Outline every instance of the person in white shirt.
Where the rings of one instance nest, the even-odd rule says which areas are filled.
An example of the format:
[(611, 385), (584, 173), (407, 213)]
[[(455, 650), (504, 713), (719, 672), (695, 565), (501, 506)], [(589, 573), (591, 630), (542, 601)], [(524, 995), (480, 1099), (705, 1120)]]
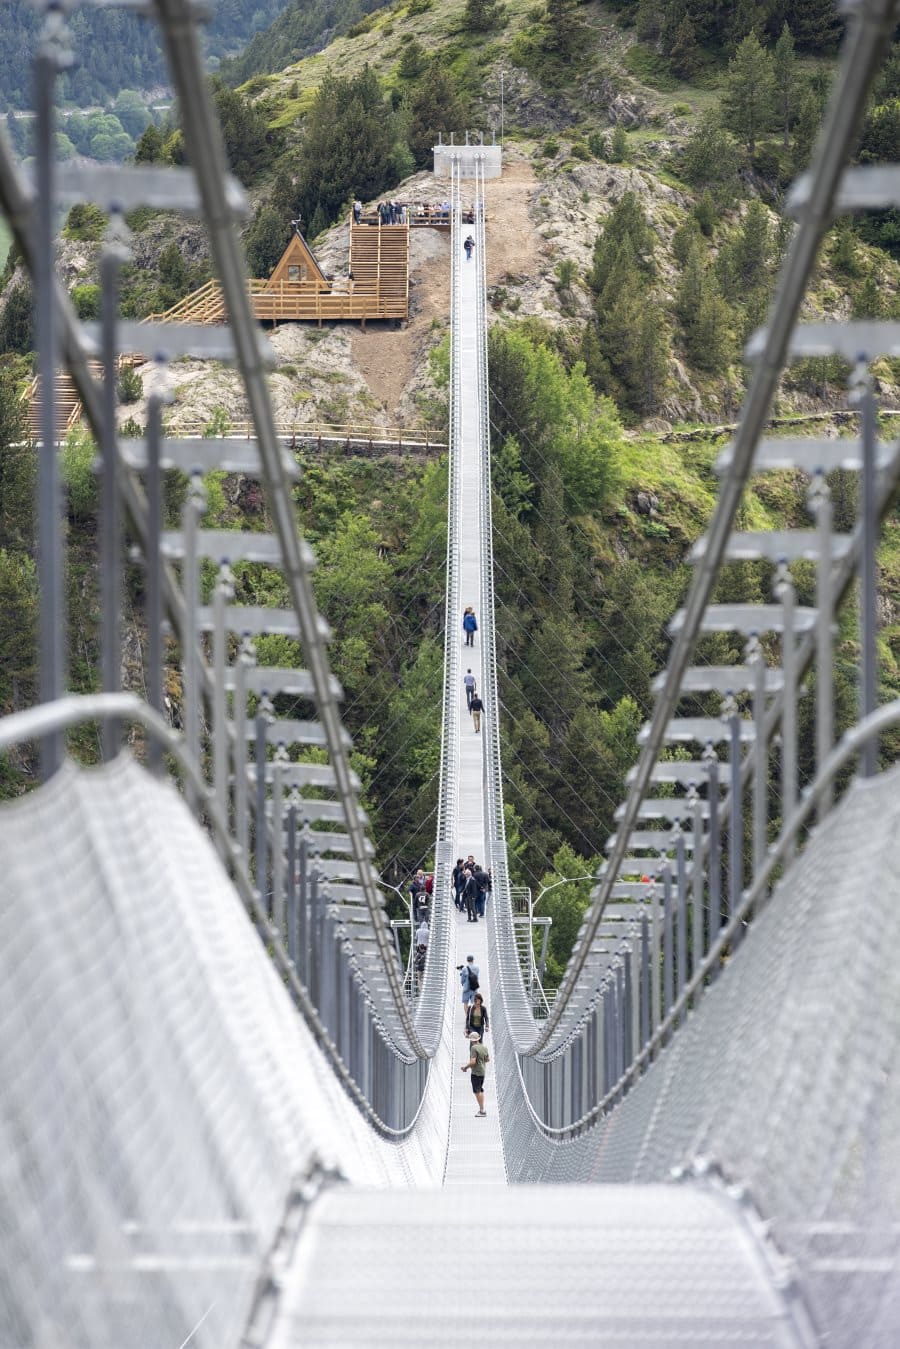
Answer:
[(468, 668), (463, 681), (466, 692), (467, 702), (467, 708), (470, 709), (473, 696), (474, 696), (476, 687), (476, 680), (471, 670)]

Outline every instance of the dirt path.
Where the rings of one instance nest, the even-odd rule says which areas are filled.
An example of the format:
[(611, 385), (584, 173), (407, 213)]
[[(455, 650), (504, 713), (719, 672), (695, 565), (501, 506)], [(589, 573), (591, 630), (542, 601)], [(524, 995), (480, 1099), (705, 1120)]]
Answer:
[[(375, 398), (382, 404), (390, 423), (394, 423), (405, 392), (414, 379), (431, 344), (433, 320), (445, 322), (449, 319), (449, 237), (436, 231), (418, 229), (411, 232), (410, 282), (411, 318), (405, 329), (371, 328), (364, 334), (355, 328), (351, 338), (352, 357)], [(530, 160), (514, 149), (506, 154), (502, 178), (486, 183), (488, 272), (489, 285), (501, 283), (507, 276), (530, 276), (536, 271), (543, 241), (531, 221), (530, 207), (537, 185)]]

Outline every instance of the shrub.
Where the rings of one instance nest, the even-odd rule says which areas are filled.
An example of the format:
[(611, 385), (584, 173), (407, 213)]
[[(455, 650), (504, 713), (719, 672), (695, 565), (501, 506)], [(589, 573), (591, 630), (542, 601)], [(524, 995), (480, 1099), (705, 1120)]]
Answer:
[(608, 154), (608, 144), (606, 135), (598, 131), (593, 131), (588, 137), (588, 147), (592, 155), (600, 159), (606, 160)]
[(583, 142), (572, 142), (570, 149), (570, 154), (575, 158), (583, 161), (589, 159), (591, 154), (588, 146)]
[(132, 366), (124, 366), (120, 372), (117, 387), (118, 402), (125, 405), (139, 401), (143, 395), (143, 379)]
[(556, 272), (559, 287), (564, 290), (569, 290), (576, 281), (578, 274), (578, 268), (576, 262), (570, 258), (565, 258), (557, 265)]
[(541, 152), (544, 156), (553, 157), (559, 153), (559, 144), (557, 140), (551, 137), (545, 140), (541, 148)]
[(72, 302), (79, 320), (96, 320), (100, 318), (101, 298), (101, 291), (99, 285), (93, 284), (84, 284), (74, 287), (71, 293)]
[(407, 17), (414, 17), (426, 13), (432, 9), (433, 0), (410, 0), (407, 10)]
[(212, 409), (209, 420), (204, 428), (204, 436), (209, 438), (226, 436), (230, 427), (230, 422), (227, 411), (223, 406), (218, 405)]
[(119, 434), (120, 438), (129, 439), (137, 439), (143, 437), (145, 433), (145, 428), (132, 417), (128, 417), (119, 429)]
[(69, 515), (73, 520), (84, 521), (95, 512), (97, 501), (97, 490), (94, 466), (96, 447), (91, 434), (82, 426), (76, 426), (69, 432), (62, 451), (61, 466), (63, 481), (67, 490)]
[(64, 237), (73, 241), (98, 242), (102, 240), (106, 227), (106, 216), (97, 205), (89, 203), (83, 204), (79, 203), (72, 206), (67, 217), (63, 232)]
[(614, 129), (612, 135), (609, 154), (610, 161), (614, 163), (621, 163), (628, 157), (628, 140), (624, 127), (617, 125)]

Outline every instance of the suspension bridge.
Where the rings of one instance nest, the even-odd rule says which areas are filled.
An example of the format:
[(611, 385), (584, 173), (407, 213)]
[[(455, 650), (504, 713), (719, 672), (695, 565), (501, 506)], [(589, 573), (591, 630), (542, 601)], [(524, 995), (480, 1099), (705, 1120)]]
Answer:
[[(52, 270), (59, 174), (53, 158), (55, 81), (68, 56), (65, 14), (49, 5), (35, 72), (37, 171), (28, 181), (0, 137), (0, 203), (34, 279), (42, 389), (39, 461), (40, 703), (0, 721), (0, 751), (39, 746), (42, 785), (0, 809), (0, 1074), (0, 1344), (16, 1349), (448, 1344), (473, 1333), (493, 1344), (896, 1345), (900, 1328), (900, 1017), (897, 769), (879, 751), (900, 719), (898, 704), (877, 705), (877, 546), (900, 476), (898, 445), (880, 441), (870, 363), (900, 350), (896, 323), (798, 321), (819, 245), (835, 214), (900, 205), (897, 166), (850, 166), (865, 99), (899, 16), (890, 0), (857, 0), (813, 164), (786, 201), (796, 221), (768, 324), (748, 345), (752, 374), (737, 431), (716, 465), (722, 486), (695, 568), (608, 855), (555, 1001), (541, 999), (531, 943), (520, 942), (506, 853), (492, 554), (483, 174), (474, 155), (473, 260), (464, 259), (461, 165), (451, 181), (452, 333), (444, 687), (434, 891), (425, 979), (409, 980), (391, 936), (311, 575), (316, 559), (297, 531), (290, 492), (297, 470), (274, 423), (265, 380), (267, 350), (250, 303), (235, 224), (245, 205), (228, 172), (204, 77), (194, 4), (187, 0), (138, 5), (159, 26), (182, 116), (189, 169), (83, 172), (79, 192), (109, 212), (100, 325), (79, 324)], [(102, 693), (67, 694), (55, 380), (66, 367), (101, 447)], [(147, 199), (204, 217), (228, 325), (131, 325), (116, 317), (125, 212)], [(113, 376), (121, 354), (149, 346), (162, 367), (185, 352), (234, 361), (243, 379), (253, 439), (166, 440), (161, 391), (151, 395), (144, 439), (117, 441)], [(779, 376), (790, 360), (837, 352), (850, 362), (859, 433), (841, 440), (763, 438)], [(220, 463), (260, 480), (268, 497), (271, 534), (203, 530), (203, 472)], [(762, 534), (734, 527), (751, 476), (785, 469), (808, 479), (811, 528)], [(491, 1013), (486, 1118), (474, 1117), (456, 966), (474, 955)], [(144, 567), (146, 698), (121, 690), (121, 597), (126, 535)], [(858, 619), (859, 711), (851, 729), (835, 740), (835, 621), (852, 600)], [(471, 852), (493, 869), (487, 922), (465, 925), (451, 904), (451, 866)], [(242, 560), (281, 568), (290, 602), (283, 610), (234, 604), (231, 566)], [(773, 604), (715, 604), (717, 581), (735, 563), (759, 565), (774, 582)], [(162, 529), (161, 464), (181, 466), (192, 480), (178, 531)], [(65, 756), (65, 730), (88, 720), (102, 725), (103, 764), (84, 770)], [(857, 475), (860, 509), (846, 533), (834, 530), (828, 478), (837, 468)], [(181, 651), (183, 727), (165, 718), (163, 626)], [(300, 638), (303, 669), (260, 665), (253, 638), (275, 631)], [(692, 664), (704, 633), (739, 633), (747, 644), (744, 664)], [(815, 778), (801, 791), (798, 769), (800, 697), (813, 706)], [(463, 664), (475, 667), (486, 713), (479, 734), (465, 713)], [(815, 603), (799, 603), (795, 564), (813, 560)], [(460, 616), (469, 603), (480, 615), (476, 647), (461, 646)], [(140, 728), (147, 762), (122, 747), (125, 726)], [(287, 692), (302, 716), (277, 718), (274, 700)], [(217, 569), (212, 597), (201, 594), (202, 562)]]

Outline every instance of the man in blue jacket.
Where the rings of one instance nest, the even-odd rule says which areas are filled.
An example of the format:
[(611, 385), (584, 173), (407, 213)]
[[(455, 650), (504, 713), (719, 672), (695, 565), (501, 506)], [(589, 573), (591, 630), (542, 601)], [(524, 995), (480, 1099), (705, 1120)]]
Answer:
[(465, 634), (465, 644), (468, 646), (474, 646), (474, 635), (477, 630), (478, 626), (473, 608), (469, 605), (464, 612), (462, 624)]

